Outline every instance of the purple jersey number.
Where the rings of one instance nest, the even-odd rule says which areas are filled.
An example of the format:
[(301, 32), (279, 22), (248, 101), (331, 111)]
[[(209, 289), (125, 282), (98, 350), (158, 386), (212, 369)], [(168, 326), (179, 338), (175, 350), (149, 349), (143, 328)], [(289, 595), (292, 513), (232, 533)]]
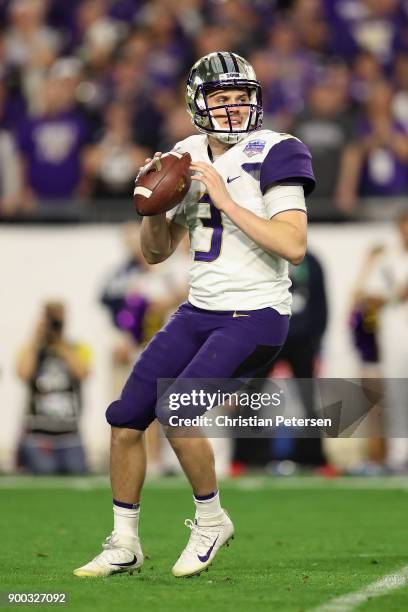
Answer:
[(210, 207), (210, 218), (200, 218), (201, 221), (204, 227), (213, 229), (213, 233), (211, 239), (211, 244), (209, 252), (201, 251), (195, 251), (194, 261), (213, 262), (219, 257), (221, 251), (223, 227), (222, 224), (221, 212), (215, 207), (207, 193), (205, 193), (198, 203), (207, 203)]

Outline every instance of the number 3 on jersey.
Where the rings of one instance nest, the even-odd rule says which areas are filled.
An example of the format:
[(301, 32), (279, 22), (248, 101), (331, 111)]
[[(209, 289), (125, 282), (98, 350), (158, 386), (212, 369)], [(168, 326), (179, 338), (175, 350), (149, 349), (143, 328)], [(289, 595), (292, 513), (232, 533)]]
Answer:
[(223, 227), (222, 222), (221, 213), (212, 202), (207, 192), (205, 193), (197, 204), (207, 203), (210, 208), (210, 217), (201, 217), (199, 218), (205, 228), (213, 229), (211, 240), (210, 250), (208, 252), (202, 251), (195, 251), (194, 261), (209, 262), (215, 261), (219, 256), (221, 251)]

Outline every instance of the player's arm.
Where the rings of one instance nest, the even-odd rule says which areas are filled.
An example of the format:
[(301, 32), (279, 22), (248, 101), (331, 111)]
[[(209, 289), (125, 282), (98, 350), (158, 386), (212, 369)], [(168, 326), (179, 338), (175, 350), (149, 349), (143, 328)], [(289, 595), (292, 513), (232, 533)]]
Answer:
[(271, 219), (262, 219), (250, 211), (240, 206), (232, 201), (223, 210), (238, 227), (264, 250), (277, 255), (285, 259), (294, 265), (300, 264), (305, 255), (307, 243), (307, 215), (302, 211), (292, 210), (279, 213)]
[(187, 228), (172, 220), (167, 219), (165, 213), (157, 215), (143, 218), (141, 232), (141, 244), (143, 255), (146, 260), (149, 264), (154, 264), (159, 263), (167, 259), (175, 250), (187, 232)]
[[(168, 219), (165, 213), (148, 217), (144, 217), (142, 221), (141, 232), (141, 246), (143, 255), (148, 264), (153, 264), (161, 263), (171, 256), (187, 232), (187, 228), (177, 223), (172, 219)], [(159, 157), (163, 154), (157, 151), (153, 157)], [(145, 165), (150, 162), (152, 158), (146, 158)]]
[(219, 173), (211, 165), (201, 162), (195, 162), (191, 166), (195, 173), (192, 178), (203, 182), (215, 206), (226, 214), (231, 220), (236, 225), (248, 236), (262, 248), (266, 251), (273, 253), (287, 260), (297, 266), (303, 259), (306, 251), (307, 239), (307, 218), (305, 212), (298, 210), (286, 210), (277, 214), (270, 219), (264, 219), (237, 204), (230, 196), (223, 180)]

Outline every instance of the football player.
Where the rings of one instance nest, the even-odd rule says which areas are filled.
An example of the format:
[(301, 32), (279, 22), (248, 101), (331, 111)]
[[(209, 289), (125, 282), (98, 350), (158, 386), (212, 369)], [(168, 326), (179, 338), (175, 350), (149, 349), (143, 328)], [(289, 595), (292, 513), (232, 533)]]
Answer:
[[(119, 399), (109, 406), (106, 415), (111, 428), (111, 480), (113, 496), (114, 529), (103, 545), (103, 552), (73, 573), (78, 576), (105, 576), (119, 572), (132, 572), (141, 567), (143, 558), (138, 532), (141, 493), (146, 465), (143, 432), (156, 417), (156, 383), (159, 378), (208, 379), (256, 375), (256, 371), (275, 358), (287, 335), (291, 302), (288, 263), (299, 264), (305, 255), (307, 222), (305, 200), (315, 184), (309, 150), (294, 136), (261, 129), (262, 113), (261, 87), (251, 65), (241, 57), (231, 52), (216, 52), (203, 57), (191, 69), (187, 83), (187, 109), (200, 134), (189, 137), (175, 146), (175, 151), (191, 153), (194, 180), (183, 202), (170, 212), (143, 219), (141, 237), (143, 254), (149, 263), (157, 263), (169, 258), (188, 231), (190, 239), (190, 291), (188, 301), (181, 305), (165, 327), (155, 336), (137, 361)], [(191, 485), (195, 507), (195, 519), (184, 522), (191, 531), (189, 541), (172, 570), (177, 577), (199, 574), (211, 564), (219, 549), (231, 539), (234, 533), (233, 523), (221, 505), (211, 445), (205, 437), (169, 437), (170, 442)]]

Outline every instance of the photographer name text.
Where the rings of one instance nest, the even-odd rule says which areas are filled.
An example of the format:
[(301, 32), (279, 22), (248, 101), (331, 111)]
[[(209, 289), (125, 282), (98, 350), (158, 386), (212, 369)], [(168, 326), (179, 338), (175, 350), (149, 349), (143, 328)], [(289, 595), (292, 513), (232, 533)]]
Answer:
[(272, 418), (265, 418), (255, 415), (248, 417), (236, 416), (232, 417), (227, 415), (218, 415), (214, 417), (208, 414), (191, 418), (182, 417), (177, 415), (170, 415), (167, 425), (181, 427), (210, 427), (214, 426), (221, 427), (289, 427), (293, 428), (300, 427), (322, 428), (331, 427), (332, 423), (332, 419), (328, 418), (312, 418), (286, 417), (282, 415), (278, 415)]

